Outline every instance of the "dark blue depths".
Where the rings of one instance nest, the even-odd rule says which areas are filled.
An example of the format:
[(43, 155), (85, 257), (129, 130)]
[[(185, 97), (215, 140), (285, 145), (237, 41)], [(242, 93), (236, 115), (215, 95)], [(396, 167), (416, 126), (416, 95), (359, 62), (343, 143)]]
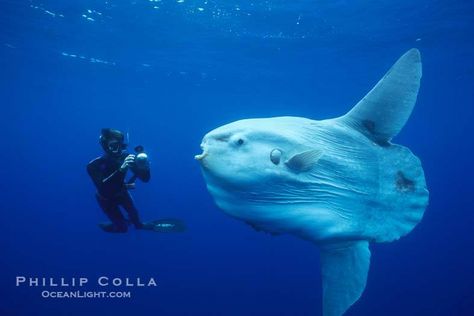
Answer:
[[(395, 141), (410, 148), (423, 162), (430, 193), (430, 204), (421, 223), (409, 235), (394, 243), (372, 245), (372, 261), (366, 292), (347, 315), (472, 315), (474, 311), (474, 233), (472, 164), (474, 45), (473, 4), (467, 1), (224, 1), (24, 1), (0, 0), (0, 88), (3, 159), (0, 170), (1, 213), (0, 230), (0, 315), (147, 315), (320, 315), (321, 297), (318, 250), (312, 244), (287, 236), (273, 237), (255, 230), (220, 213), (208, 194), (197, 163), (193, 159), (204, 133), (218, 126), (241, 118), (292, 115), (319, 119), (339, 116), (351, 108), (373, 85), (402, 53), (414, 46), (421, 50), (424, 72), (418, 101), (410, 120)], [(183, 234), (157, 234), (133, 230), (123, 235), (106, 235), (96, 225), (105, 219), (94, 199), (94, 188), (84, 169), (87, 162), (101, 153), (97, 140), (101, 127), (115, 127), (129, 132), (131, 145), (144, 144), (152, 160), (152, 181), (132, 192), (144, 220), (173, 216), (185, 220), (189, 229)], [(42, 299), (41, 289), (14, 287), (17, 275), (56, 277), (88, 276), (92, 283), (99, 276), (157, 278), (158, 287), (134, 288), (132, 299)]]

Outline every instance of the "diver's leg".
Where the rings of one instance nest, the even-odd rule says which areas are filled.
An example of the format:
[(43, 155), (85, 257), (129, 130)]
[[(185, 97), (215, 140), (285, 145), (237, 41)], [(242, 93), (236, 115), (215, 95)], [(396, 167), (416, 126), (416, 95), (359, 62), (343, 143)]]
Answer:
[(96, 195), (98, 203), (104, 212), (111, 221), (113, 223), (110, 225), (100, 225), (102, 229), (108, 232), (127, 232), (128, 227), (127, 222), (124, 217), (119, 208), (117, 201), (111, 199), (107, 199), (99, 195)]
[(135, 206), (134, 203), (133, 199), (128, 191), (122, 195), (120, 199), (120, 203), (127, 212), (129, 216), (130, 221), (132, 222), (137, 229), (139, 229), (143, 228), (143, 223), (140, 221), (138, 211)]

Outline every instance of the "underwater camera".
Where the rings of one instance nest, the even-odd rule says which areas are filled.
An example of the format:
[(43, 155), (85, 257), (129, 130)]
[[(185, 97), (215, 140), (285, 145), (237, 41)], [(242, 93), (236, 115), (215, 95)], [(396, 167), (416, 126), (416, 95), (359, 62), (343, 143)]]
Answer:
[(143, 167), (147, 167), (149, 163), (147, 154), (146, 154), (143, 146), (141, 145), (139, 145), (135, 147), (134, 150), (136, 152), (135, 161), (136, 164), (139, 168)]

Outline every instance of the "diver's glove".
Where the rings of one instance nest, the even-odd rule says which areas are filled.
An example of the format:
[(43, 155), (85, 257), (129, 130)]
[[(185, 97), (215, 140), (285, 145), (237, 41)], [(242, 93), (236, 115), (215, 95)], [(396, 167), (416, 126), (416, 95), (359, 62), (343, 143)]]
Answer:
[(125, 158), (125, 159), (123, 163), (119, 169), (122, 172), (126, 172), (129, 167), (133, 166), (133, 165), (135, 161), (135, 155), (131, 154)]

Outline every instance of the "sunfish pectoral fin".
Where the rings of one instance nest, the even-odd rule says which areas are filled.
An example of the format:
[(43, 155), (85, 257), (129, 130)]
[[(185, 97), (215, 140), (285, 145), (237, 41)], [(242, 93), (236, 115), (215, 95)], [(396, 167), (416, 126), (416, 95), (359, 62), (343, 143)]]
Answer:
[(396, 136), (403, 127), (408, 119), (412, 111), (416, 101), (422, 74), (422, 69), (420, 53), (417, 49), (411, 49), (401, 57), (367, 95), (361, 100), (345, 115), (338, 119), (360, 131), (378, 143), (386, 143)]
[(340, 316), (354, 303), (358, 300), (365, 288), (370, 262), (370, 253), (368, 241), (357, 241), (353, 242), (343, 242), (335, 243), (321, 247), (321, 255), (320, 255), (322, 274), (323, 300), (323, 316)]
[(310, 170), (318, 161), (321, 157), (323, 153), (322, 151), (317, 149), (312, 149), (314, 150), (310, 150), (296, 154), (286, 161), (285, 163), (288, 167), (294, 171), (298, 172), (302, 172)]

